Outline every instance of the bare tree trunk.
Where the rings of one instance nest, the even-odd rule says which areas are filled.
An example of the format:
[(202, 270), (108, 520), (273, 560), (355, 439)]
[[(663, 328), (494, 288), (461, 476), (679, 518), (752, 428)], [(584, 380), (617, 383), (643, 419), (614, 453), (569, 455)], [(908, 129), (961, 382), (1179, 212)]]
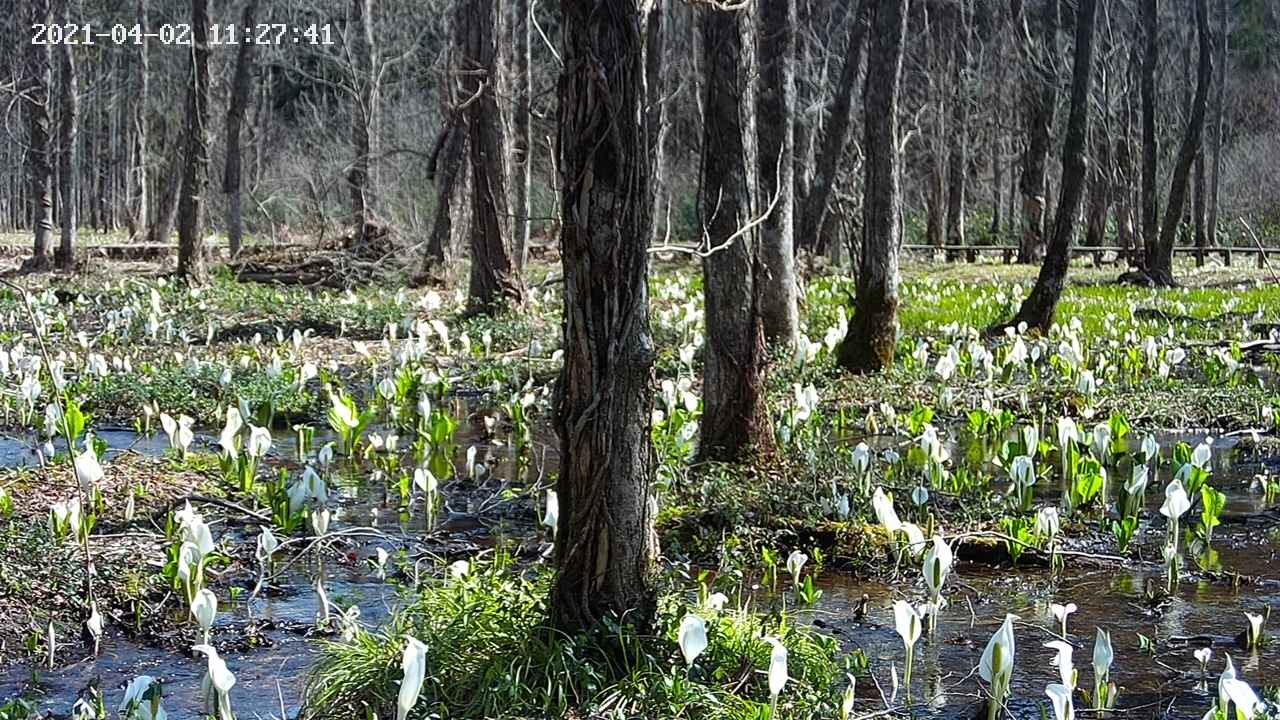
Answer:
[(1035, 285), (1010, 324), (1016, 327), (1025, 322), (1028, 328), (1047, 333), (1053, 321), (1069, 267), (1074, 227), (1084, 193), (1087, 172), (1086, 161), (1089, 108), (1093, 58), (1093, 40), (1097, 0), (1077, 0), (1071, 103), (1062, 156), (1063, 172), (1060, 197), (1057, 205), (1052, 236)]
[(668, 237), (670, 204), (670, 186), (668, 180), (668, 159), (667, 144), (670, 126), (670, 104), (668, 80), (670, 64), (667, 57), (671, 47), (670, 37), (672, 32), (672, 0), (655, 0), (647, 10), (645, 48), (646, 104), (648, 144), (652, 159), (651, 188), (653, 199), (654, 242), (662, 242)]
[(757, 98), (758, 175), (761, 206), (773, 202), (773, 208), (760, 227), (760, 257), (763, 276), (758, 279), (759, 305), (765, 338), (768, 343), (790, 349), (798, 342), (799, 329), (794, 253), (794, 119), (797, 111), (795, 80), (796, 14), (795, 0), (757, 0), (760, 23), (758, 56), (763, 58), (756, 90)]
[(177, 144), (179, 152), (171, 159), (168, 170), (163, 176), (163, 187), (160, 193), (155, 222), (148, 229), (147, 242), (151, 244), (169, 243), (176, 220), (179, 201), (183, 193), (183, 184), (185, 180), (182, 146), (182, 132), (179, 131)]
[(1209, 137), (1212, 167), (1207, 213), (1207, 221), (1208, 245), (1216, 247), (1222, 243), (1219, 236), (1220, 180), (1222, 165), (1222, 147), (1224, 130), (1226, 69), (1230, 36), (1228, 30), (1228, 0), (1220, 0), (1218, 7), (1218, 30), (1217, 37), (1218, 47), (1214, 107), (1214, 125)]
[(455, 239), (469, 228), (467, 222), (469, 197), (466, 191), (469, 168), (467, 160), (467, 130), (458, 118), (447, 119), (439, 143), (439, 149), (432, 162), (429, 179), (434, 181), (436, 189), (436, 205), (421, 274), (425, 277), (434, 274), (441, 275), (459, 244)]
[[(136, 95), (129, 107), (129, 152), (130, 162), (128, 168), (126, 224), (131, 242), (139, 240), (148, 226), (149, 204), (147, 167), (148, 163), (148, 127), (147, 105), (149, 94), (149, 62), (147, 38), (140, 36), (137, 43), (136, 81)], [(148, 28), (147, 0), (137, 0), (136, 21), (141, 28)]]
[[(63, 42), (59, 47), (62, 80), (61, 97), (61, 116), (59, 120), (60, 174), (59, 183), (61, 226), (61, 245), (55, 256), (56, 266), (61, 269), (71, 269), (74, 265), (74, 248), (77, 225), (76, 200), (76, 148), (80, 99), (75, 58), (73, 54), (74, 46)], [(70, 0), (61, 0), (61, 21), (65, 26), (72, 22)]]
[(1023, 234), (1018, 257), (1019, 262), (1035, 262), (1044, 256), (1047, 194), (1047, 160), (1052, 141), (1052, 135), (1055, 115), (1057, 80), (1054, 66), (1056, 53), (1057, 17), (1056, 3), (1049, 0), (1037, 3), (1038, 11), (1032, 15), (1038, 35), (1039, 47), (1027, 47), (1024, 62), (1028, 64), (1023, 92), (1024, 116), (1028, 138), (1027, 146), (1022, 159), (1021, 191), (1023, 210)]
[(1158, 252), (1157, 169), (1157, 141), (1155, 119), (1156, 87), (1155, 76), (1159, 55), (1158, 37), (1159, 27), (1158, 0), (1142, 0), (1142, 19), (1144, 35), (1144, 52), (1141, 69), (1140, 88), (1142, 103), (1141, 121), (1142, 127), (1142, 163), (1141, 210), (1142, 216), (1143, 266), (1149, 268), (1153, 257)]
[[(49, 247), (54, 226), (53, 209), (53, 173), (50, 108), (50, 89), (52, 85), (52, 57), (50, 45), (30, 43), (26, 49), (27, 78), (25, 83), (29, 124), (29, 146), (27, 157), (32, 211), (33, 247), (32, 257), (24, 264), (30, 269), (39, 270), (47, 269), (50, 260)], [(32, 0), (28, 3), (29, 25), (38, 23), (47, 24), (53, 22), (49, 0)]]
[(1176, 158), (1171, 178), (1171, 184), (1159, 239), (1154, 255), (1147, 258), (1146, 272), (1156, 284), (1168, 286), (1176, 284), (1173, 275), (1172, 261), (1177, 232), (1184, 210), (1189, 176), (1196, 157), (1200, 152), (1207, 107), (1208, 90), (1212, 80), (1212, 40), (1208, 25), (1207, 0), (1193, 0), (1198, 42), (1197, 84), (1187, 127)]
[(531, 132), (531, 100), (532, 96), (531, 47), (532, 24), (530, 20), (531, 6), (530, 0), (514, 0), (512, 7), (514, 98), (512, 121), (513, 139), (510, 145), (510, 160), (512, 179), (512, 201), (514, 213), (514, 256), (517, 263), (517, 272), (522, 273), (526, 263), (531, 232), (530, 199), (533, 144)]
[[(222, 190), (228, 197), (228, 219), (229, 257), (235, 257), (239, 252), (242, 244), (243, 228), (241, 205), (242, 184), (241, 171), (242, 163), (240, 137), (251, 88), (254, 44), (245, 42), (238, 47), (236, 61), (226, 122), (226, 156)], [(258, 0), (248, 0), (242, 12), (242, 27), (255, 27), (255, 15)]]
[(504, 301), (516, 306), (522, 301), (523, 293), (519, 275), (504, 230), (511, 228), (507, 206), (508, 198), (505, 190), (504, 139), (501, 119), (492, 82), (496, 79), (495, 0), (466, 0), (464, 10), (465, 43), (463, 47), (465, 96), (472, 99), (466, 109), (471, 173), (471, 260), (468, 312), (489, 314), (500, 310)]
[(461, 97), (460, 82), (463, 78), (461, 59), (466, 41), (465, 0), (454, 0), (454, 11), (451, 17), (451, 45), (442, 78), (440, 94), (444, 124), (428, 165), (428, 179), (435, 183), (436, 199), (431, 230), (418, 279), (423, 282), (433, 277), (444, 279), (448, 265), (469, 229), (468, 219), (470, 198), (468, 190), (469, 166), (467, 155), (468, 134), (464, 112), (459, 106), (465, 98)]
[(706, 331), (704, 389), (704, 413), (701, 425), (700, 453), (704, 459), (737, 461), (752, 449), (767, 449), (773, 440), (764, 395), (765, 354), (759, 285), (764, 281), (759, 234), (748, 226), (758, 215), (755, 109), (752, 84), (756, 66), (752, 38), (752, 11), (750, 6), (730, 12), (711, 6), (703, 10), (702, 23), (705, 82), (704, 125), (699, 206), (701, 223), (710, 254), (704, 257)]
[(206, 255), (202, 236), (205, 210), (204, 191), (207, 184), (207, 167), (209, 163), (207, 140), (207, 130), (209, 114), (209, 50), (207, 35), (210, 23), (207, 0), (192, 0), (192, 52), (186, 109), (187, 121), (184, 154), (182, 189), (179, 202), (178, 219), (179, 241), (177, 275), (190, 284), (202, 284), (207, 280)]
[(352, 0), (351, 26), (347, 40), (350, 44), (352, 82), (355, 100), (352, 115), (351, 136), (354, 156), (348, 175), (354, 241), (358, 244), (364, 243), (373, 220), (372, 213), (373, 193), (370, 162), (374, 152), (373, 136), (379, 99), (372, 17), (372, 0)]
[(557, 573), (551, 596), (552, 624), (571, 635), (590, 629), (606, 618), (648, 629), (655, 615), (656, 503), (652, 495), (653, 451), (650, 437), (654, 352), (649, 329), (647, 285), (648, 243), (652, 233), (648, 145), (644, 111), (644, 65), (641, 36), (642, 13), (635, 0), (614, 0), (611, 12), (599, 12), (595, 0), (561, 0), (564, 73), (559, 84), (559, 151), (565, 217), (561, 232), (565, 311), (565, 355), (555, 398), (555, 423), (561, 450), (557, 492), (560, 511), (555, 557)]
[(898, 97), (909, 0), (873, 0), (864, 103), (865, 149), (866, 153), (863, 238), (855, 307), (846, 336), (838, 350), (838, 364), (854, 372), (875, 372), (891, 367), (894, 359), (898, 323), (899, 285), (898, 252), (902, 234), (901, 213), (901, 177), (899, 144)]
[(1197, 250), (1195, 261), (1198, 267), (1204, 265), (1208, 243), (1206, 229), (1206, 210), (1207, 188), (1206, 166), (1203, 150), (1196, 156), (1193, 167), (1193, 218), (1195, 246)]
[(1090, 167), (1089, 176), (1088, 200), (1086, 214), (1086, 231), (1085, 246), (1100, 247), (1105, 244), (1106, 221), (1109, 213), (1111, 198), (1111, 186), (1110, 139), (1106, 127), (1099, 127), (1093, 134), (1093, 144), (1095, 161)]
[(796, 235), (797, 247), (812, 250), (816, 245), (849, 137), (853, 123), (852, 102), (858, 79), (867, 29), (867, 20), (872, 0), (858, 0), (858, 7), (849, 40), (828, 123), (824, 127), (819, 143), (820, 149), (816, 155), (816, 167), (810, 190), (801, 202)]
[[(956, 22), (956, 42), (951, 93), (951, 131), (949, 135), (950, 144), (947, 163), (947, 230), (946, 244), (956, 246), (966, 245), (965, 219), (966, 205), (966, 185), (969, 156), (969, 95), (966, 85), (969, 59), (969, 31), (968, 2), (961, 2), (957, 10), (959, 16)], [(948, 260), (958, 259), (948, 252)]]

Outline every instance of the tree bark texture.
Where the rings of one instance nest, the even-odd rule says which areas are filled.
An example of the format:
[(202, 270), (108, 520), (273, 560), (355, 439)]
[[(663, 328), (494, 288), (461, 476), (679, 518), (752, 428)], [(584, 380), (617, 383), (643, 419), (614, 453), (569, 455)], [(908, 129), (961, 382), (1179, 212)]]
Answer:
[[(969, 57), (969, 21), (964, 14), (969, 11), (963, 1), (958, 8), (959, 18), (955, 24), (956, 28), (951, 93), (951, 128), (947, 163), (946, 244), (962, 246), (966, 244), (965, 220), (966, 202), (966, 185), (969, 156), (969, 96), (967, 84)], [(957, 259), (949, 253), (947, 259)]]
[(532, 74), (531, 65), (531, 42), (532, 24), (530, 20), (531, 0), (512, 0), (513, 80), (512, 141), (509, 145), (512, 186), (511, 196), (514, 214), (514, 254), (518, 271), (522, 272), (526, 262), (531, 233), (530, 213), (531, 209), (532, 155), (534, 147), (531, 131)]
[(1193, 0), (1198, 43), (1197, 82), (1188, 122), (1175, 162), (1171, 177), (1171, 182), (1158, 242), (1152, 255), (1147, 258), (1146, 273), (1159, 285), (1173, 285), (1173, 254), (1178, 228), (1184, 212), (1189, 178), (1196, 156), (1200, 153), (1207, 109), (1207, 97), (1212, 78), (1212, 40), (1208, 25), (1207, 0)]
[(1228, 0), (1219, 0), (1218, 8), (1217, 57), (1213, 127), (1210, 133), (1210, 149), (1212, 165), (1206, 221), (1209, 246), (1219, 246), (1220, 177), (1222, 166), (1222, 148), (1224, 131), (1226, 70), (1229, 43), (1228, 10)]
[[(59, 128), (59, 179), (61, 242), (55, 257), (56, 266), (62, 269), (71, 269), (74, 265), (74, 248), (77, 226), (77, 155), (76, 151), (80, 105), (79, 83), (73, 45), (61, 43), (58, 50), (62, 77)], [(68, 24), (73, 22), (70, 0), (61, 0), (61, 23)]]
[(1159, 25), (1158, 0), (1142, 0), (1142, 20), (1144, 35), (1144, 51), (1141, 68), (1140, 87), (1142, 106), (1141, 116), (1142, 136), (1141, 171), (1141, 205), (1143, 253), (1143, 265), (1149, 267), (1153, 256), (1158, 253), (1157, 166), (1158, 140), (1156, 134), (1155, 115), (1156, 93), (1156, 67), (1159, 57)]
[(347, 177), (350, 199), (354, 240), (362, 244), (373, 221), (374, 193), (371, 164), (374, 152), (374, 137), (379, 99), (372, 12), (372, 0), (352, 0), (351, 26), (348, 30), (347, 41), (350, 45), (352, 86), (355, 101), (352, 113), (351, 139), (354, 156)]
[(191, 59), (186, 108), (186, 128), (182, 186), (178, 210), (178, 227), (179, 241), (177, 275), (189, 283), (200, 284), (207, 280), (206, 260), (202, 234), (205, 208), (204, 192), (207, 184), (207, 170), (209, 162), (207, 137), (209, 112), (209, 49), (207, 36), (210, 19), (207, 0), (192, 0), (192, 36)]
[(894, 359), (898, 321), (899, 288), (898, 251), (902, 236), (901, 213), (901, 176), (899, 142), (898, 97), (909, 0), (873, 0), (870, 29), (864, 102), (865, 187), (863, 233), (855, 306), (846, 336), (838, 350), (838, 364), (854, 372), (875, 372), (891, 367)]
[(762, 59), (756, 91), (757, 103), (758, 171), (761, 212), (772, 202), (773, 206), (760, 228), (760, 253), (763, 276), (758, 279), (760, 295), (759, 305), (766, 343), (790, 349), (798, 342), (799, 328), (796, 278), (794, 264), (794, 181), (796, 93), (795, 78), (796, 23), (796, 0), (757, 0), (760, 20), (758, 56)]
[[(147, 105), (149, 94), (149, 69), (148, 38), (138, 37), (135, 84), (136, 96), (129, 107), (129, 165), (127, 169), (126, 194), (126, 223), (131, 241), (139, 240), (148, 226), (150, 205), (148, 182), (148, 128)], [(147, 0), (138, 0), (136, 8), (136, 21), (141, 28), (149, 27), (148, 21)]]
[(819, 140), (820, 149), (816, 155), (814, 176), (808, 193), (799, 204), (800, 210), (795, 238), (797, 247), (812, 250), (816, 247), (823, 222), (853, 124), (852, 101), (857, 84), (866, 38), (868, 16), (873, 0), (859, 0), (854, 24), (851, 29), (846, 52), (829, 117)]
[(570, 634), (588, 630), (609, 617), (646, 629), (655, 615), (656, 504), (651, 489), (655, 458), (650, 436), (655, 351), (649, 325), (647, 288), (648, 248), (653, 222), (649, 188), (650, 160), (643, 105), (645, 100), (641, 9), (635, 0), (561, 0), (564, 68), (559, 81), (558, 151), (564, 216), (560, 235), (564, 278), (564, 362), (556, 391), (555, 423), (561, 451), (557, 491), (560, 512), (555, 554), (557, 573), (551, 596), (552, 624)]
[(499, 311), (504, 303), (519, 304), (524, 294), (509, 243), (508, 233), (511, 227), (505, 183), (504, 136), (502, 122), (493, 85), (496, 79), (495, 21), (497, 10), (495, 0), (465, 0), (463, 10), (464, 43), (463, 47), (464, 93), (470, 103), (465, 109), (471, 172), (471, 218), (470, 237), (471, 259), (468, 312), (488, 314)]
[(1035, 262), (1044, 256), (1047, 195), (1047, 160), (1051, 145), (1056, 105), (1057, 80), (1055, 70), (1057, 23), (1057, 13), (1055, 0), (1038, 0), (1035, 11), (1027, 10), (1034, 25), (1038, 46), (1025, 48), (1024, 60), (1026, 71), (1023, 89), (1023, 114), (1027, 135), (1026, 147), (1022, 159), (1021, 190), (1023, 223), (1022, 239), (1019, 250), (1019, 262)]
[[(254, 43), (243, 43), (238, 47), (226, 122), (226, 153), (222, 190), (228, 197), (228, 220), (229, 254), (233, 257), (240, 251), (243, 235), (243, 223), (241, 207), (242, 181), (241, 131), (251, 90)], [(242, 27), (254, 27), (257, 0), (248, 0), (242, 12)]]
[(1088, 126), (1093, 58), (1093, 41), (1097, 0), (1079, 0), (1076, 12), (1075, 47), (1073, 53), (1073, 66), (1071, 102), (1062, 155), (1063, 171), (1061, 190), (1053, 226), (1053, 232), (1035, 285), (1030, 295), (1025, 299), (1011, 324), (1016, 327), (1025, 322), (1027, 327), (1045, 334), (1052, 325), (1070, 263), (1072, 239), (1087, 180), (1086, 156), (1088, 141)]
[[(26, 92), (29, 127), (29, 144), (27, 158), (33, 239), (33, 250), (28, 266), (34, 269), (47, 268), (50, 258), (49, 248), (54, 227), (53, 206), (53, 150), (51, 134), (50, 93), (52, 82), (52, 54), (50, 45), (30, 43), (26, 47)], [(29, 13), (29, 24), (52, 22), (52, 14), (49, 0), (32, 0), (27, 5)]]
[(702, 8), (702, 42), (705, 91), (699, 210), (708, 255), (704, 256), (705, 299), (704, 412), (701, 424), (700, 452), (705, 460), (738, 460), (751, 450), (767, 448), (772, 441), (764, 394), (765, 355), (759, 284), (765, 281), (758, 228), (747, 228), (758, 216), (757, 156), (753, 83), (755, 68), (751, 10), (746, 8), (729, 11), (710, 6)]

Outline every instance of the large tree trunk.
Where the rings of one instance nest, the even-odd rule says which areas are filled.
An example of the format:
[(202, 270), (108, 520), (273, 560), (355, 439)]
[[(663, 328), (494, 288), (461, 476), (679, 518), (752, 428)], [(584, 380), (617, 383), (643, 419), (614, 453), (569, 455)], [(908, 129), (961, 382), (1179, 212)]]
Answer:
[(1045, 233), (1047, 194), (1047, 160), (1051, 145), (1056, 105), (1057, 79), (1054, 72), (1056, 50), (1057, 20), (1056, 1), (1042, 0), (1037, 3), (1038, 10), (1031, 14), (1038, 36), (1039, 47), (1026, 47), (1024, 56), (1025, 76), (1023, 91), (1023, 117), (1026, 124), (1027, 144), (1022, 159), (1021, 190), (1023, 218), (1023, 232), (1018, 257), (1019, 262), (1029, 263), (1039, 260), (1045, 253)]
[(1159, 54), (1159, 26), (1158, 0), (1142, 0), (1142, 20), (1144, 36), (1144, 53), (1141, 67), (1140, 88), (1142, 107), (1141, 115), (1142, 135), (1141, 174), (1141, 204), (1143, 255), (1143, 266), (1149, 268), (1153, 256), (1157, 254), (1158, 239), (1157, 182), (1157, 141), (1155, 119), (1156, 87), (1155, 78)]
[(207, 184), (207, 167), (209, 163), (207, 139), (209, 112), (209, 50), (207, 34), (210, 23), (207, 0), (192, 0), (192, 56), (186, 103), (186, 127), (182, 186), (178, 211), (178, 227), (179, 241), (177, 275), (188, 283), (201, 284), (207, 280), (206, 256), (202, 234), (205, 208), (204, 191)]
[[(73, 53), (75, 46), (63, 42), (59, 47), (62, 80), (59, 127), (59, 177), (61, 244), (55, 255), (56, 266), (62, 269), (71, 269), (74, 265), (74, 248), (77, 225), (76, 175), (77, 171), (76, 149), (80, 100), (75, 58)], [(73, 21), (69, 0), (61, 0), (61, 23), (68, 25)]]
[[(238, 48), (226, 123), (226, 155), (222, 190), (228, 197), (228, 220), (229, 254), (232, 258), (239, 253), (242, 244), (243, 228), (241, 205), (242, 186), (241, 169), (242, 165), (240, 135), (251, 90), (253, 43), (242, 43)], [(257, 0), (248, 0), (242, 14), (242, 27), (254, 27)]]
[(772, 201), (773, 206), (760, 228), (760, 256), (763, 276), (758, 278), (760, 295), (759, 304), (765, 337), (768, 343), (790, 349), (797, 343), (799, 331), (794, 253), (794, 119), (797, 111), (795, 80), (796, 18), (795, 0), (757, 0), (761, 25), (759, 35), (758, 56), (762, 58), (757, 89), (758, 114), (757, 118), (759, 194), (763, 212)]
[(865, 152), (863, 240), (855, 306), (847, 334), (838, 351), (838, 364), (855, 372), (881, 371), (892, 366), (897, 335), (899, 294), (898, 250), (901, 239), (901, 178), (898, 127), (898, 97), (909, 0), (873, 0), (864, 102)]
[(504, 136), (493, 83), (496, 78), (495, 0), (466, 0), (463, 11), (464, 35), (463, 55), (465, 96), (470, 99), (466, 111), (471, 172), (471, 205), (472, 213), (470, 233), (471, 259), (468, 311), (472, 313), (492, 313), (500, 310), (504, 302), (519, 304), (524, 296), (519, 276), (508, 242), (507, 232), (511, 228), (505, 191)]
[[(25, 84), (29, 125), (29, 145), (27, 156), (32, 211), (31, 222), (33, 233), (33, 254), (26, 264), (31, 269), (47, 269), (50, 258), (49, 247), (53, 231), (53, 171), (50, 108), (50, 88), (52, 84), (52, 56), (50, 44), (32, 44), (27, 45), (26, 55), (27, 75)], [(49, 0), (32, 0), (28, 3), (29, 19), (28, 25), (39, 23), (48, 24), (53, 21)]]
[[(147, 169), (148, 151), (147, 104), (149, 93), (149, 63), (147, 37), (138, 37), (136, 68), (136, 94), (129, 106), (129, 164), (127, 168), (126, 208), (126, 221), (130, 241), (138, 241), (148, 226), (149, 202)], [(141, 28), (149, 27), (147, 16), (147, 0), (137, 0), (136, 21)]]
[(559, 160), (565, 216), (560, 235), (564, 281), (564, 361), (556, 393), (556, 427), (561, 450), (557, 492), (560, 511), (555, 556), (557, 573), (551, 596), (552, 623), (571, 635), (594, 627), (606, 617), (646, 629), (656, 613), (654, 574), (658, 545), (654, 525), (656, 504), (651, 492), (654, 456), (650, 436), (653, 384), (654, 345), (649, 333), (647, 285), (648, 245), (652, 230), (648, 145), (644, 119), (644, 65), (641, 36), (641, 10), (635, 0), (608, 0), (609, 12), (600, 11), (599, 0), (561, 0), (564, 71), (559, 82)]
[(699, 211), (708, 254), (704, 258), (706, 332), (703, 411), (700, 451), (704, 459), (737, 460), (753, 448), (763, 449), (772, 443), (770, 424), (765, 404), (763, 371), (765, 356), (759, 284), (765, 282), (758, 231), (747, 227), (758, 217), (757, 172), (758, 167), (752, 82), (756, 68), (751, 28), (753, 19), (750, 6), (729, 12), (712, 6), (703, 10), (702, 25), (705, 81), (704, 122)]
[(1171, 177), (1171, 184), (1157, 246), (1147, 260), (1146, 272), (1158, 285), (1175, 285), (1173, 274), (1173, 254), (1179, 225), (1184, 212), (1189, 176), (1196, 157), (1200, 152), (1207, 107), (1208, 90), (1212, 80), (1212, 41), (1208, 25), (1207, 0), (1193, 0), (1198, 42), (1197, 82), (1187, 127), (1177, 155)]
[(816, 166), (809, 192), (799, 204), (800, 210), (795, 239), (798, 248), (812, 249), (816, 247), (832, 192), (853, 124), (852, 102), (857, 83), (867, 29), (867, 20), (873, 0), (859, 0), (854, 24), (851, 29), (845, 56), (829, 118), (819, 141), (820, 149), (816, 155)]
[(531, 0), (513, 0), (512, 7), (514, 106), (512, 114), (512, 140), (510, 144), (511, 193), (514, 216), (514, 254), (518, 272), (522, 274), (526, 262), (531, 232), (530, 211), (531, 207), (530, 196), (533, 145), (531, 131), (531, 101), (532, 97), (531, 46), (532, 24), (530, 20)]
[(1025, 322), (1028, 328), (1045, 334), (1052, 325), (1069, 267), (1074, 227), (1084, 193), (1087, 173), (1086, 161), (1089, 107), (1093, 57), (1093, 40), (1097, 0), (1077, 0), (1071, 103), (1062, 156), (1063, 172), (1060, 197), (1057, 205), (1052, 236), (1035, 285), (1010, 324), (1016, 328)]
[(1219, 194), (1222, 163), (1222, 148), (1224, 129), (1226, 69), (1229, 43), (1228, 22), (1228, 0), (1220, 0), (1218, 7), (1218, 28), (1217, 39), (1218, 45), (1213, 127), (1210, 133), (1210, 147), (1212, 168), (1206, 220), (1209, 245), (1217, 247), (1221, 242), (1218, 234), (1220, 199)]
[(379, 97), (372, 15), (372, 0), (352, 0), (352, 17), (347, 41), (350, 45), (352, 83), (355, 101), (352, 113), (351, 139), (354, 155), (347, 177), (350, 197), (354, 241), (358, 244), (363, 243), (373, 222), (372, 207), (374, 194), (371, 165)]

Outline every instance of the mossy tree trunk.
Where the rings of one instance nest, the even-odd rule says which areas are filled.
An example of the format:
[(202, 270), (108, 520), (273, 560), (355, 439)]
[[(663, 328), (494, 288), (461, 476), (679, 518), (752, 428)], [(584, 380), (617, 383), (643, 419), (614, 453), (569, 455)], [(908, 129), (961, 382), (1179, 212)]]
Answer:
[(707, 254), (702, 258), (705, 283), (706, 335), (704, 362), (704, 412), (701, 424), (700, 453), (704, 459), (735, 461), (753, 449), (768, 448), (773, 438), (764, 398), (765, 349), (760, 284), (766, 282), (758, 228), (757, 152), (753, 80), (755, 71), (752, 6), (728, 11), (709, 4), (702, 11), (703, 64), (705, 72), (704, 121), (699, 202), (700, 217)]
[(866, 153), (863, 234), (855, 307), (846, 336), (838, 350), (838, 364), (854, 372), (880, 371), (892, 365), (895, 351), (899, 294), (898, 250), (902, 236), (901, 213), (902, 198), (899, 141), (898, 99), (908, 4), (908, 0), (874, 0), (871, 17), (867, 64), (867, 79), (864, 94), (864, 144)]
[(658, 549), (654, 523), (656, 505), (650, 491), (655, 459), (650, 437), (653, 385), (654, 348), (649, 326), (647, 286), (648, 248), (653, 223), (648, 135), (645, 127), (642, 13), (637, 0), (561, 0), (564, 68), (559, 81), (559, 124), (558, 149), (564, 217), (560, 235), (564, 281), (564, 363), (555, 393), (555, 421), (561, 452), (557, 489), (560, 511), (551, 606), (554, 626), (573, 634), (593, 627), (610, 616), (645, 629), (655, 614), (654, 561)]

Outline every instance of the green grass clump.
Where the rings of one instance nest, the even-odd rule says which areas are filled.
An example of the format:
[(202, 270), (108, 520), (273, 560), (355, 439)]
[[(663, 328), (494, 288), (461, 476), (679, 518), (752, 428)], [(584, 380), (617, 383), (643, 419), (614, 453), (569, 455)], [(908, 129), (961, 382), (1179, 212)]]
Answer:
[[(838, 706), (844, 667), (838, 663), (836, 641), (805, 626), (793, 625), (785, 614), (690, 608), (692, 594), (671, 590), (662, 594), (654, 633), (641, 635), (628, 625), (611, 624), (593, 633), (571, 637), (548, 627), (550, 574), (538, 569), (522, 571), (501, 559), (474, 568), (466, 577), (428, 581), (382, 631), (359, 630), (350, 642), (328, 642), (306, 685), (305, 712), (312, 718), (393, 717), (401, 675), (400, 665), (406, 634), (421, 640), (428, 648), (426, 681), (410, 718), (523, 718), (597, 716), (731, 720), (767, 717), (769, 700), (766, 675), (771, 650), (764, 635), (780, 637), (789, 650), (789, 680), (779, 700), (787, 718), (833, 717)], [(707, 621), (708, 649), (687, 669), (677, 646), (678, 625), (686, 612), (696, 612)]]

